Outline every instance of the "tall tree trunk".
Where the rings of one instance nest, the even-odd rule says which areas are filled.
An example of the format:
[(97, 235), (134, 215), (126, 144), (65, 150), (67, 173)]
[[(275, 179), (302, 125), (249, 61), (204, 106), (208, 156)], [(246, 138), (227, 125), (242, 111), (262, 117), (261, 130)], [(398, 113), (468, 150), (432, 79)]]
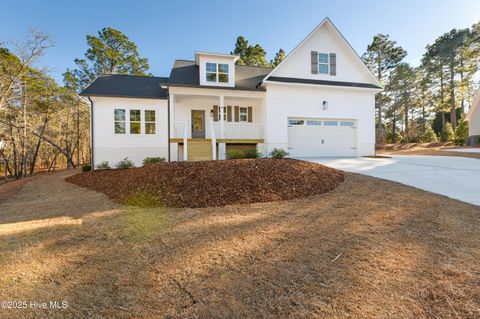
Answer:
[(22, 172), (23, 172), (22, 176), (26, 178), (27, 170), (27, 158), (26, 154), (27, 140), (27, 85), (25, 81), (24, 80), (23, 90), (24, 100), (22, 112), (23, 118), (23, 132), (22, 153)]
[(44, 120), (41, 131), (40, 131), (38, 139), (36, 145), (32, 158), (31, 163), (30, 170), (29, 174), (31, 175), (34, 173), (36, 162), (41, 144), (42, 140), (48, 121), (48, 114), (46, 114)]
[[(383, 123), (382, 116), (382, 101), (383, 103), (381, 96), (382, 92), (376, 97), (379, 97), (375, 100), (377, 101), (378, 114), (378, 118), (377, 139), (377, 144), (383, 144), (383, 132), (382, 121)], [(377, 70), (378, 71), (377, 78), (380, 83), (382, 79), (382, 76), (381, 59), (379, 57), (378, 61)]]
[(455, 133), (457, 125), (456, 111), (455, 94), (454, 72), (453, 64), (452, 66), (451, 64), (450, 70), (450, 100), (451, 104), (450, 109), (450, 119), (453, 131), (455, 135)]
[(441, 116), (442, 130), (446, 129), (445, 128), (446, 123), (445, 122), (444, 105), (444, 82), (443, 77), (444, 79), (443, 72), (443, 68), (441, 68), (440, 77), (440, 108)]
[(395, 145), (396, 141), (397, 143), (396, 138), (396, 107), (394, 107), (393, 112), (392, 129), (392, 141)]

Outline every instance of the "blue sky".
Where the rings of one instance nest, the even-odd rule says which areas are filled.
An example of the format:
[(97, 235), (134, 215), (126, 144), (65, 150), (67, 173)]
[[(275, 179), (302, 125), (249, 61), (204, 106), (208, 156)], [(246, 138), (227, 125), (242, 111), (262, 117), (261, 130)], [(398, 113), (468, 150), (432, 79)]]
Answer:
[(259, 43), (265, 48), (270, 59), (281, 46), (288, 52), (296, 45), (326, 16), (330, 18), (361, 56), (375, 33), (387, 33), (408, 51), (407, 62), (417, 64), (427, 44), (432, 42), (438, 36), (454, 28), (465, 28), (480, 20), (480, 0), (465, 0), (447, 1), (441, 0), (365, 1), (282, 1), (229, 1), (146, 1), (142, 0), (128, 1), (89, 1), (53, 1), (45, 0), (41, 1), (10, 1), (3, 3), (0, 15), (0, 41), (5, 42), (24, 39), (29, 28), (37, 28), (52, 35), (56, 43), (36, 65), (40, 67), (47, 67), (56, 79), (61, 80), (61, 75), (66, 69), (75, 67), (73, 60), (77, 57), (83, 57), (86, 47), (86, 34), (95, 34), (103, 27), (109, 26), (119, 29), (136, 42), (141, 55), (149, 59), (151, 73), (160, 76), (168, 75), (175, 58), (192, 59), (194, 50), (229, 53), (232, 49), (237, 35), (243, 35), (252, 43)]

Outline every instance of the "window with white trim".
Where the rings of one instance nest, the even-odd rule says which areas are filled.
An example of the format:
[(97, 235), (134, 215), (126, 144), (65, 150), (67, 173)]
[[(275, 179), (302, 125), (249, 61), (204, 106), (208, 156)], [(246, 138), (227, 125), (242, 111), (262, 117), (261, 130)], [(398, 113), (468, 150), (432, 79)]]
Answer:
[(341, 121), (340, 124), (340, 126), (348, 127), (352, 127), (354, 126), (354, 122), (352, 121)]
[(115, 134), (125, 134), (126, 129), (125, 116), (125, 109), (115, 109), (114, 112), (114, 128)]
[(307, 120), (307, 125), (312, 126), (318, 126), (322, 125), (322, 124), (320, 120)]
[(305, 124), (304, 120), (288, 120), (288, 124), (294, 126), (300, 125), (304, 125)]
[(139, 110), (132, 110), (134, 109), (130, 110), (130, 134), (141, 134), (141, 111)]
[(206, 65), (206, 81), (208, 82), (219, 83), (228, 83), (229, 81), (229, 65), (220, 63), (219, 64), (215, 63), (207, 62)]
[(329, 54), (323, 53), (318, 53), (318, 70), (319, 74), (329, 74)]
[(144, 113), (145, 113), (144, 117), (145, 119), (145, 124), (144, 122), (145, 129), (144, 127), (145, 134), (154, 134), (157, 132), (156, 131), (155, 110), (145, 110)]
[(324, 121), (324, 125), (327, 126), (338, 126), (338, 121)]
[(247, 122), (248, 120), (248, 111), (247, 107), (240, 107), (239, 110), (239, 121), (242, 122)]

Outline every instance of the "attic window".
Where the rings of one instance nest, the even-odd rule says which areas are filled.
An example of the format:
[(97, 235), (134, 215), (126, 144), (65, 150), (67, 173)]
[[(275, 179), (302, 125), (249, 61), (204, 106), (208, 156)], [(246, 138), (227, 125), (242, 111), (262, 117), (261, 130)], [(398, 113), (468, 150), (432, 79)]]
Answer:
[(206, 65), (206, 81), (208, 82), (221, 83), (228, 83), (229, 81), (229, 68), (228, 64), (223, 64), (211, 63), (207, 62)]
[(329, 54), (322, 53), (318, 53), (318, 69), (320, 74), (329, 74)]

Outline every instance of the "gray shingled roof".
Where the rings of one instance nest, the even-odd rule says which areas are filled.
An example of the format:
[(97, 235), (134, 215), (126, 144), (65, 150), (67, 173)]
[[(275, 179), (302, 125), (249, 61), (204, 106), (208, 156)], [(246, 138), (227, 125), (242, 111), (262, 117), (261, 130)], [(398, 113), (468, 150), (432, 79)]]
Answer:
[[(176, 60), (173, 67), (167, 84), (174, 86), (204, 87), (206, 86), (200, 86), (199, 79), (199, 68), (195, 61), (185, 60)], [(256, 87), (260, 82), (273, 68), (248, 66), (240, 65), (235, 65), (235, 88), (225, 87), (225, 89), (254, 90), (262, 91), (263, 89)]]
[(369, 88), (382, 89), (378, 86), (373, 84), (368, 83), (348, 82), (339, 81), (323, 80), (306, 79), (300, 78), (278, 77), (274, 76), (270, 76), (265, 80), (270, 81), (288, 83), (312, 84), (318, 85), (337, 86), (352, 87), (365, 88)]
[(167, 90), (160, 87), (160, 84), (168, 81), (168, 78), (164, 77), (134, 76), (136, 75), (101, 75), (90, 84), (86, 89), (82, 91), (80, 95), (85, 96), (98, 96), (121, 97), (152, 98), (163, 99), (167, 99)]

